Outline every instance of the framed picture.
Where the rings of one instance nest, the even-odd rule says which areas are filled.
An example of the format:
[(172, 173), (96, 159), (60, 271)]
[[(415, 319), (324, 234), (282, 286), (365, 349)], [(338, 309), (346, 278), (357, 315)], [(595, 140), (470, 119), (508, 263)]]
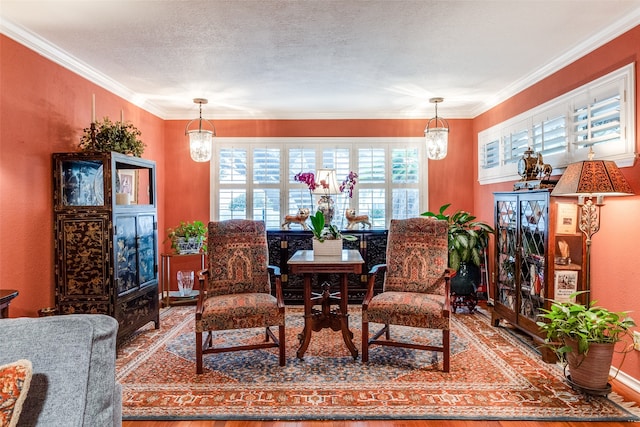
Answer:
[(564, 302), (571, 301), (570, 295), (577, 291), (578, 271), (562, 270), (554, 272), (554, 288), (555, 292), (554, 299), (557, 301)]
[(129, 195), (128, 201), (132, 204), (137, 204), (137, 198), (139, 181), (138, 176), (138, 171), (134, 169), (118, 169), (119, 186), (118, 193), (123, 193)]
[(577, 230), (577, 205), (572, 203), (557, 203), (557, 213), (556, 234), (576, 234)]

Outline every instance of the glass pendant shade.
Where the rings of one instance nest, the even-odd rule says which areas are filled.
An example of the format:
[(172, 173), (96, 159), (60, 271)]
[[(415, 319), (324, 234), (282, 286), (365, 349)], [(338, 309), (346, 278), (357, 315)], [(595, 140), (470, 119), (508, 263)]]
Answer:
[(207, 130), (192, 130), (187, 132), (189, 137), (190, 149), (190, 154), (193, 161), (200, 162), (205, 162), (210, 161), (212, 157), (213, 141), (214, 132)]
[(447, 154), (448, 142), (448, 136), (449, 130), (446, 128), (427, 128), (425, 131), (425, 140), (428, 160), (439, 160), (445, 158)]
[(424, 132), (427, 156), (429, 160), (441, 160), (447, 156), (449, 127), (447, 121), (437, 115), (437, 107), (438, 103), (442, 102), (444, 98), (432, 98), (428, 101), (435, 104), (435, 117), (429, 120)]
[[(198, 119), (192, 119), (187, 125), (185, 131), (185, 135), (188, 135), (189, 139), (190, 155), (192, 159), (197, 162), (206, 162), (211, 160), (213, 149), (213, 137), (216, 135), (215, 130), (215, 126), (208, 120), (202, 118), (202, 104), (206, 104), (209, 100), (202, 98), (195, 98), (192, 102), (199, 104), (199, 108), (200, 114)], [(197, 129), (190, 130), (189, 128), (196, 120), (198, 124)], [(212, 129), (213, 130), (203, 129), (203, 123)]]

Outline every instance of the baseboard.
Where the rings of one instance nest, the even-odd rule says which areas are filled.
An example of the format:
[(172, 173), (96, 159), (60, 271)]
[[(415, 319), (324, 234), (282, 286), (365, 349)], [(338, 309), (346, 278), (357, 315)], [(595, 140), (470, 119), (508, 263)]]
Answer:
[(610, 376), (620, 383), (628, 387), (637, 393), (640, 393), (640, 380), (630, 376), (622, 371), (618, 371), (616, 368), (612, 367), (610, 369)]

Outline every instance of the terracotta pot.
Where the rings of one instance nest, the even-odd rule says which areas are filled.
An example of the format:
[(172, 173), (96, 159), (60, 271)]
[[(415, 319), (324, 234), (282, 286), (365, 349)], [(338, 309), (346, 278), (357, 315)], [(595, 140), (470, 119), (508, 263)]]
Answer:
[(565, 339), (565, 343), (573, 350), (565, 355), (569, 366), (569, 370), (572, 382), (581, 387), (594, 390), (603, 390), (608, 387), (609, 373), (612, 361), (615, 345), (614, 343), (598, 344), (590, 344), (588, 353), (586, 355), (578, 353), (578, 344), (576, 340), (570, 339)]

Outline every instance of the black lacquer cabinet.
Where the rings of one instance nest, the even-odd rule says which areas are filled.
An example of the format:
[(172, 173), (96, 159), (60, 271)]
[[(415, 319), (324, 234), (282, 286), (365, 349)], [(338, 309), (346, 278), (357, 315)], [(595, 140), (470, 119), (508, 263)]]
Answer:
[(159, 327), (157, 213), (156, 188), (156, 166), (154, 161), (111, 152), (103, 153), (53, 153), (53, 181), (55, 265), (55, 295), (58, 312), (62, 314), (81, 313), (99, 313), (113, 316), (119, 322), (118, 341), (150, 321)]

